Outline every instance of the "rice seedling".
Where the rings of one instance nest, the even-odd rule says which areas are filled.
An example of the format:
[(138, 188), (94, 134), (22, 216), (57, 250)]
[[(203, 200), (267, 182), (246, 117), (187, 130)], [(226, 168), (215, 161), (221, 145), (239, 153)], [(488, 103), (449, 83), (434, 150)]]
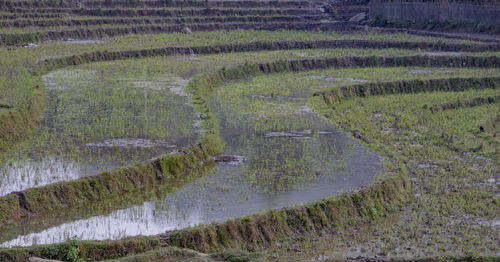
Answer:
[[(290, 30), (190, 32), (199, 29), (249, 27), (264, 23), (298, 25), (296, 12), (308, 13), (310, 9), (296, 9), (291, 2), (276, 2), (286, 8), (232, 7), (236, 2), (217, 2), (219, 6), (207, 9), (205, 1), (150, 1), (163, 6), (131, 6), (123, 1), (121, 9), (97, 6), (80, 10), (58, 6), (45, 7), (41, 1), (39, 12), (32, 12), (21, 2), (1, 7), (0, 27), (0, 139), (0, 212), (13, 212), (11, 222), (0, 216), (0, 243), (4, 247), (58, 244), (37, 249), (0, 249), (0, 258), (8, 261), (24, 252), (63, 260), (116, 258), (142, 252), (145, 259), (177, 252), (176, 246), (214, 254), (205, 258), (249, 257), (267, 260), (320, 260), (357, 255), (419, 257), (457, 255), (461, 256), (498, 255), (498, 198), (499, 124), (497, 46), (489, 41), (368, 31), (346, 33)], [(130, 246), (122, 250), (96, 251), (95, 246), (103, 247), (124, 241)], [(23, 208), (21, 215), (4, 208), (13, 202)], [(147, 33), (183, 29), (184, 33), (143, 34)], [(427, 65), (386, 67), (397, 63)], [(108, 240), (112, 242), (81, 242), (81, 240)], [(73, 191), (78, 196), (60, 201)], [(35, 208), (29, 203), (50, 203)], [(175, 12), (176, 20), (163, 16)], [(448, 65), (441, 61), (465, 61)], [(117, 181), (99, 185), (109, 178)], [(106, 187), (117, 194), (103, 192)], [(173, 249), (158, 249), (160, 244)], [(131, 32), (142, 35), (120, 35)]]

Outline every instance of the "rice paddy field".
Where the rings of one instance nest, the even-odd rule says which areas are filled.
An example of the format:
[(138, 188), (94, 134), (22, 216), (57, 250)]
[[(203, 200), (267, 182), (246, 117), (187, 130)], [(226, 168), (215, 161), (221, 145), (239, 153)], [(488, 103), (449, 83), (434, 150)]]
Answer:
[(200, 1), (131, 0), (39, 1), (0, 1), (0, 261), (42, 261), (46, 259), (65, 261), (499, 261), (500, 257), (500, 39), (494, 35), (482, 36), (380, 30), (337, 18), (348, 15), (339, 11), (335, 17), (323, 10), (323, 1)]

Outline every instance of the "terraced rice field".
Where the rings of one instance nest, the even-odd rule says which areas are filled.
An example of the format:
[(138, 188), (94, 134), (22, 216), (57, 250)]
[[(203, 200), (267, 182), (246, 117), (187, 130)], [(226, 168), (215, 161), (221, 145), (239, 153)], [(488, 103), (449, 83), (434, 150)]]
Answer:
[(499, 163), (500, 159), (500, 42), (494, 38), (468, 37), (463, 35), (385, 32), (360, 26), (324, 12), (321, 1), (0, 1), (0, 261), (28, 261), (30, 257), (75, 261), (97, 261), (115, 259), (122, 261), (295, 261), (361, 259), (497, 260), (500, 255)]

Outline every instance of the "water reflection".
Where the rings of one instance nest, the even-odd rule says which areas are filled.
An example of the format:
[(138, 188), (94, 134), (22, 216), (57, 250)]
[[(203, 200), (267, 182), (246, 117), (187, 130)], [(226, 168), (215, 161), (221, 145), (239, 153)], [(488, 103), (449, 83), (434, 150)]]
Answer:
[(164, 74), (144, 73), (142, 77), (128, 77), (127, 72), (116, 72), (109, 66), (97, 66), (93, 70), (73, 69), (64, 69), (43, 76), (44, 85), (47, 91), (47, 103), (41, 118), (41, 128), (35, 138), (2, 155), (0, 159), (0, 196), (13, 192), (57, 182), (77, 179), (88, 175), (95, 174), (120, 166), (128, 166), (134, 163), (146, 161), (197, 141), (197, 131), (196, 122), (198, 118), (193, 109), (190, 99), (183, 91), (189, 80)]
[[(272, 81), (263, 84), (257, 83), (253, 87), (246, 82), (237, 83), (216, 89), (209, 99), (210, 106), (219, 119), (220, 133), (226, 144), (224, 158), (216, 159), (219, 163), (213, 170), (199, 176), (173, 192), (156, 197), (127, 208), (110, 207), (103, 213), (88, 211), (83, 215), (67, 214), (62, 217), (49, 218), (39, 223), (22, 223), (4, 234), (2, 246), (9, 246), (58, 243), (74, 237), (81, 239), (118, 239), (129, 236), (142, 235), (152, 235), (199, 224), (224, 221), (228, 219), (257, 213), (267, 209), (275, 209), (317, 200), (353, 190), (370, 182), (377, 173), (381, 172), (380, 158), (368, 151), (356, 141), (334, 127), (331, 122), (315, 113), (307, 103), (312, 93), (346, 80), (314, 79), (303, 77), (307, 81), (321, 81), (321, 85), (310, 84), (296, 87), (293, 83), (284, 83), (278, 88), (272, 86)], [(132, 146), (142, 154), (155, 151), (151, 144), (164, 146), (183, 145), (177, 141), (163, 140), (152, 135), (135, 139), (129, 137), (92, 135), (88, 136), (100, 138), (83, 143), (93, 150), (115, 150), (109, 156), (121, 155), (131, 144), (138, 143), (143, 146)], [(150, 83), (137, 84), (134, 80), (132, 87), (153, 92), (158, 87)], [(178, 89), (176, 100), (189, 98)], [(89, 126), (99, 124), (90, 120)], [(121, 79), (133, 81), (133, 77)], [(196, 126), (196, 120), (188, 124)], [(121, 127), (110, 131), (119, 132)], [(141, 125), (139, 132), (144, 132)]]
[(35, 228), (24, 228), (22, 232), (31, 232), (1, 244), (8, 247), (20, 245), (45, 244), (61, 242), (74, 237), (81, 239), (118, 239), (129, 236), (142, 235), (152, 235), (175, 229), (179, 229), (200, 224), (224, 221), (228, 219), (258, 213), (263, 210), (279, 208), (316, 200), (351, 190), (370, 182), (375, 174), (381, 170), (378, 157), (368, 152), (359, 144), (343, 133), (335, 130), (311, 130), (293, 131), (308, 139), (295, 139), (289, 136), (270, 136), (262, 135), (250, 137), (240, 135), (223, 128), (222, 132), (227, 144), (225, 153), (245, 159), (237, 164), (230, 162), (219, 162), (214, 170), (164, 197), (156, 198), (133, 207), (115, 211), (108, 215), (98, 216), (61, 224), (40, 232)]

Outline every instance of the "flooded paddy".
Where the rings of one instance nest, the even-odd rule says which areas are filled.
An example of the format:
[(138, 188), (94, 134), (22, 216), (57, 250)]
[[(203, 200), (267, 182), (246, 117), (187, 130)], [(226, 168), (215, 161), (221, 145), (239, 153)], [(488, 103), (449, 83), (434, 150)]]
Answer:
[(146, 161), (197, 141), (197, 133), (193, 123), (198, 118), (186, 94), (179, 94), (178, 88), (182, 89), (187, 84), (187, 80), (162, 76), (149, 76), (145, 74), (132, 80), (109, 67), (96, 70), (71, 69), (60, 70), (44, 76), (43, 80), (46, 91), (47, 102), (41, 120), (41, 127), (37, 135), (31, 140), (7, 153), (3, 157), (3, 165), (0, 169), (0, 195), (57, 182), (71, 180), (98, 173), (117, 167), (130, 165), (134, 163)]
[(71, 39), (65, 39), (67, 40), (63, 40), (59, 41), (59, 42), (67, 44), (87, 45), (100, 44), (105, 44), (109, 42), (102, 40), (85, 39), (87, 40)]
[[(477, 74), (479, 70), (457, 69), (450, 73), (435, 71), (431, 74), (412, 74), (406, 72), (420, 68), (404, 68), (378, 69), (337, 69), (256, 77), (247, 81), (231, 83), (215, 90), (209, 102), (219, 121), (221, 135), (226, 144), (224, 155), (229, 156), (228, 161), (219, 161), (214, 169), (165, 196), (151, 198), (140, 204), (106, 212), (75, 217), (68, 213), (63, 220), (47, 219), (42, 225), (20, 224), (16, 229), (18, 237), (1, 237), (4, 246), (27, 245), (61, 242), (74, 237), (81, 239), (115, 239), (137, 235), (150, 235), (203, 223), (218, 222), (259, 212), (263, 210), (299, 204), (350, 191), (371, 182), (376, 175), (382, 172), (381, 159), (368, 151), (355, 140), (337, 129), (331, 122), (316, 114), (309, 103), (309, 97), (315, 92), (336, 86), (358, 84), (370, 81), (386, 81), (402, 78), (434, 78)], [(349, 50), (300, 50), (209, 56), (189, 56), (91, 64), (54, 72), (44, 77), (48, 100), (39, 134), (27, 145), (10, 153), (11, 159), (3, 166), (4, 174), (2, 194), (44, 184), (73, 179), (113, 168), (147, 160), (196, 142), (200, 131), (197, 124), (200, 117), (191, 106), (190, 98), (183, 88), (193, 75), (258, 59), (271, 61), (288, 57), (323, 54), (328, 56), (345, 55)], [(499, 71), (482, 69), (482, 75), (496, 75)], [(27, 177), (16, 186), (19, 177)], [(372, 54), (376, 51), (354, 51)]]
[[(287, 141), (286, 149), (299, 150), (305, 145), (306, 150), (293, 153), (293, 157), (287, 157), (288, 161), (316, 157), (320, 155), (321, 159), (309, 159), (299, 172), (278, 174), (281, 165), (277, 165), (278, 158), (270, 159), (272, 164), (263, 164), (267, 161), (246, 160), (236, 165), (229, 163), (220, 163), (210, 172), (163, 198), (156, 198), (139, 205), (115, 211), (110, 214), (64, 223), (39, 232), (31, 228), (23, 228), (24, 235), (3, 243), (2, 246), (23, 246), (63, 242), (69, 238), (88, 239), (118, 239), (129, 236), (158, 234), (170, 230), (214, 222), (222, 222), (228, 219), (254, 214), (264, 210), (274, 209), (317, 200), (351, 190), (370, 182), (375, 174), (381, 170), (377, 163), (381, 159), (369, 153), (342, 133), (335, 133), (306, 140), (293, 140), (293, 144)], [(228, 145), (227, 152), (239, 153), (267, 149), (268, 143), (272, 142), (272, 147), (284, 153), (283, 139), (270, 139), (261, 137), (255, 146)], [(320, 150), (314, 155), (308, 155), (309, 150), (317, 150), (321, 146), (335, 146), (339, 153), (322, 154)], [(305, 168), (311, 168), (315, 173), (304, 175)]]
[(384, 50), (327, 49), (323, 50), (295, 50), (247, 53), (239, 53), (205, 56), (181, 56), (166, 58), (154, 58), (131, 61), (96, 63), (55, 71), (44, 76), (43, 81), (47, 99), (45, 108), (41, 118), (41, 127), (36, 137), (3, 154), (0, 159), (0, 195), (57, 182), (75, 179), (121, 166), (128, 166), (134, 163), (146, 161), (163, 154), (196, 142), (199, 131), (199, 115), (194, 112), (190, 100), (184, 89), (193, 75), (226, 67), (231, 67), (256, 60), (265, 61), (299, 58), (306, 54), (313, 56), (333, 57), (346, 55), (407, 54), (409, 50), (388, 49)]
[[(217, 167), (177, 190), (161, 198), (156, 197), (137, 206), (114, 211), (107, 215), (97, 216), (60, 224), (42, 231), (25, 234), (2, 244), (2, 246), (9, 246), (56, 243), (64, 241), (69, 238), (88, 239), (119, 239), (127, 236), (144, 235), (152, 235), (196, 225), (214, 222), (222, 222), (228, 219), (254, 214), (265, 210), (300, 204), (347, 192), (371, 182), (374, 176), (382, 171), (379, 157), (367, 151), (364, 147), (344, 133), (339, 131), (324, 119), (312, 112), (289, 115), (283, 115), (283, 119), (291, 117), (290, 121), (297, 123), (296, 130), (277, 129), (273, 132), (261, 132), (251, 128), (244, 128), (243, 123), (227, 118), (232, 114), (238, 114), (212, 104), (220, 118), (220, 133), (226, 143), (225, 154), (218, 158)], [(23, 232), (34, 231), (34, 228), (23, 228)], [(231, 89), (230, 84), (221, 90)]]

